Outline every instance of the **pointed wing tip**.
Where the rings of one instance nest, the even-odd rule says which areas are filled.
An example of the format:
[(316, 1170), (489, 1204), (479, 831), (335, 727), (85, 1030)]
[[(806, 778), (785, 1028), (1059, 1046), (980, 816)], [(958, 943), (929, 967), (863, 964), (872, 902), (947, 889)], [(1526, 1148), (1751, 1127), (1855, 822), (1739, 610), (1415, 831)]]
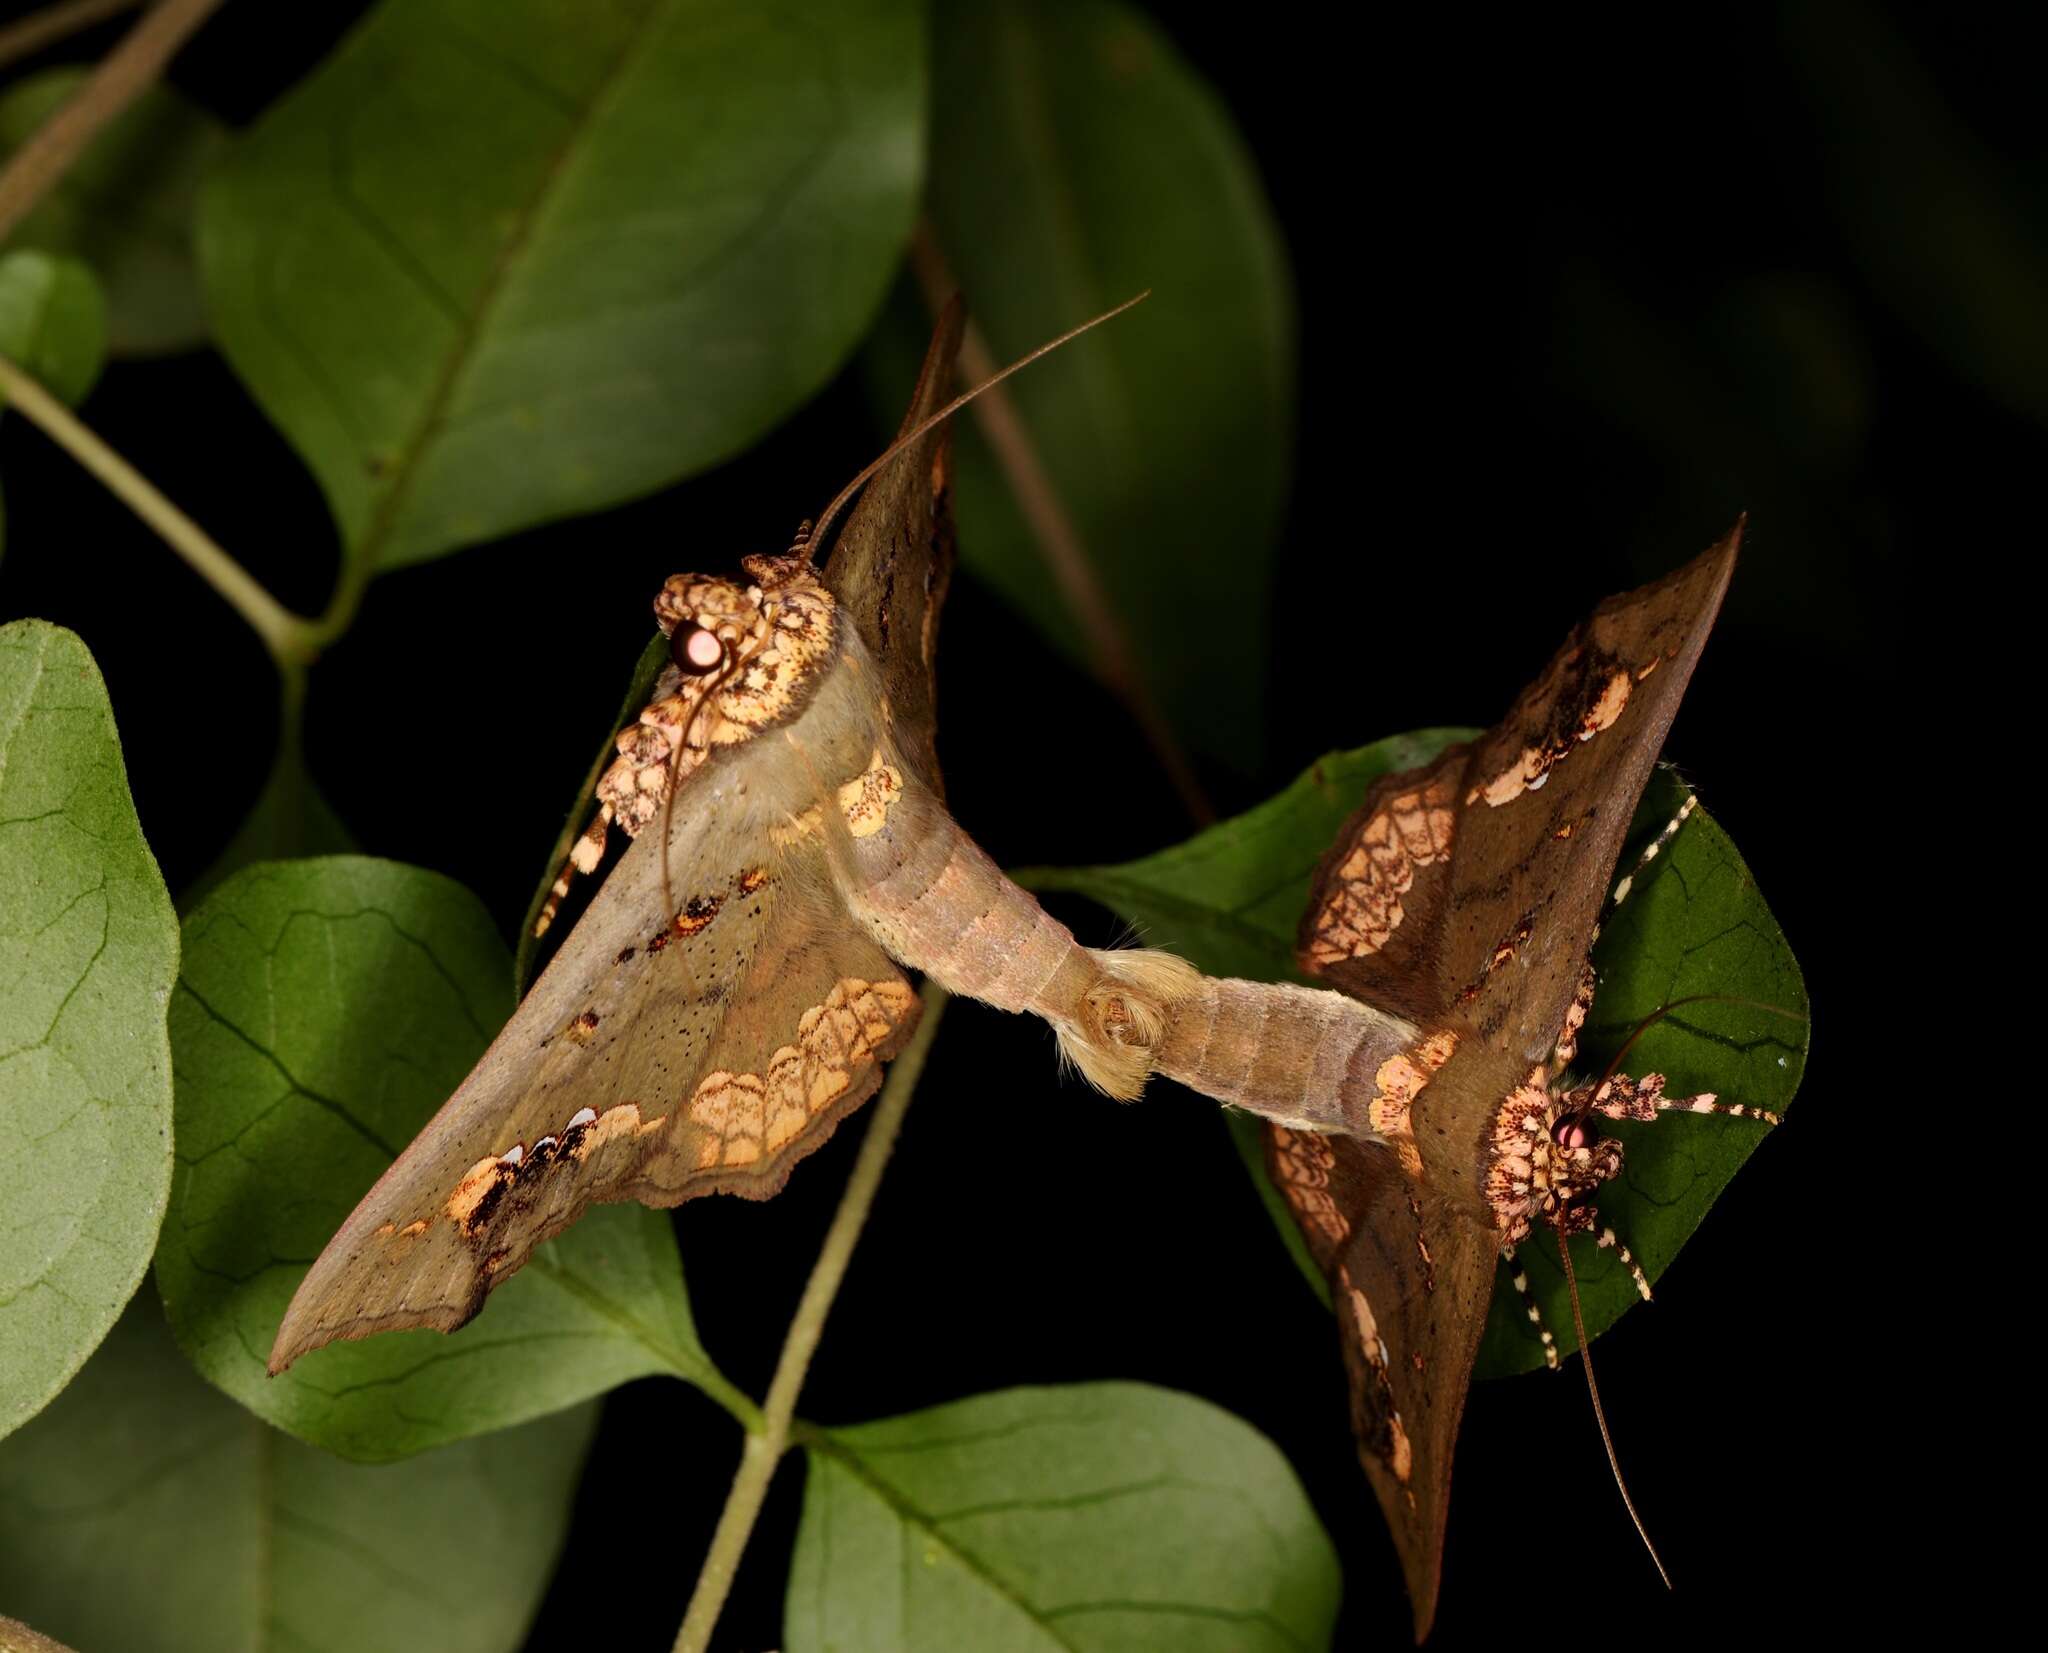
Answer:
[(1432, 1631), (1440, 1594), (1442, 1567), (1442, 1531), (1440, 1527), (1435, 1540), (1422, 1555), (1411, 1558), (1405, 1547), (1402, 1554), (1403, 1570), (1410, 1596), (1413, 1616), (1415, 1641), (1420, 1646)]
[(272, 1378), (280, 1375), (299, 1358), (321, 1345), (326, 1339), (304, 1333), (295, 1323), (293, 1315), (289, 1311), (280, 1326), (266, 1363), (266, 1375)]

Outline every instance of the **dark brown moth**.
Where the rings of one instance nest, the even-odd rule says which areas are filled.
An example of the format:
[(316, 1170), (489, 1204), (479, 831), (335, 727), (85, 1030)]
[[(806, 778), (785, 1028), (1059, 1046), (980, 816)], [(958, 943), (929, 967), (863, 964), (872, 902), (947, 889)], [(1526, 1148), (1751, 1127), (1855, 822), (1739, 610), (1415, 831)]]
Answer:
[(787, 555), (744, 558), (745, 581), (678, 574), (654, 600), (672, 659), (598, 786), (599, 809), (539, 918), (545, 929), (573, 872), (596, 870), (614, 824), (634, 839), (523, 1003), (462, 1086), (367, 1194), (303, 1279), (274, 1341), (272, 1373), (325, 1343), (406, 1327), (458, 1328), (544, 1242), (597, 1200), (667, 1206), (713, 1191), (767, 1199), (870, 1093), (914, 1026), (919, 1004), (899, 963), (996, 1007), (1044, 1016), (1083, 1075), (1113, 1096), (1137, 1095), (1150, 1063), (1128, 1031), (1156, 1032), (1166, 1004), (1196, 979), (1190, 967), (1158, 954), (1086, 950), (991, 862), (945, 813), (934, 745), (933, 647), (953, 558), (946, 412), (963, 319), (957, 303), (940, 320), (899, 438), (874, 472), (822, 575), (812, 564), (833, 511)]
[[(1540, 1224), (1621, 1244), (1596, 1218), (1596, 1191), (1621, 1169), (1621, 1144), (1598, 1133), (1595, 1116), (1649, 1120), (1670, 1109), (1776, 1118), (1708, 1097), (1665, 1098), (1660, 1075), (1566, 1081), (1596, 983), (1588, 960), (1624, 836), (1725, 592), (1741, 535), (1738, 529), (1675, 575), (1600, 605), (1493, 731), (1374, 786), (1319, 866), (1296, 946), (1299, 966), (1342, 992), (1212, 981), (1175, 1007), (1154, 1056), (1160, 1072), (1267, 1116), (1268, 1166), (1330, 1284), (1340, 1319), (1359, 1452), (1403, 1559), (1419, 1639), (1434, 1618), (1454, 1443), (1497, 1267)], [(1659, 853), (1683, 815), (1644, 854)]]

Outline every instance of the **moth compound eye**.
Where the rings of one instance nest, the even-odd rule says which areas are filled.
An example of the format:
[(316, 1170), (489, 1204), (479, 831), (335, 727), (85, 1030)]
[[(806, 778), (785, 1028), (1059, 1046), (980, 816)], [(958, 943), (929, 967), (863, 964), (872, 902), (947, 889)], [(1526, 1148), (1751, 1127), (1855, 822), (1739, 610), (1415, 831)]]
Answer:
[(1594, 1139), (1594, 1132), (1584, 1118), (1568, 1114), (1560, 1117), (1551, 1128), (1551, 1138), (1556, 1145), (1567, 1150), (1575, 1150), (1588, 1147)]
[(686, 674), (703, 675), (716, 669), (723, 662), (725, 653), (724, 644), (714, 633), (695, 623), (685, 622), (677, 625), (670, 637), (670, 652), (675, 665)]

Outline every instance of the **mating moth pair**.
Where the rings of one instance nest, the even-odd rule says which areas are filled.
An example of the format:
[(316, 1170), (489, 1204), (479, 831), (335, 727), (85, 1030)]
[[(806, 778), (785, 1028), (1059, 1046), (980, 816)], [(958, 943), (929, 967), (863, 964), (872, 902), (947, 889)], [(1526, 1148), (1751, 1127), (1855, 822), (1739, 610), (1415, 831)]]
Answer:
[(945, 422), (963, 318), (957, 302), (940, 321), (900, 435), (820, 568), (830, 516), (786, 555), (745, 558), (746, 582), (678, 575), (655, 600), (671, 658), (598, 787), (598, 811), (539, 915), (546, 929), (576, 873), (596, 871), (614, 825), (633, 840), (527, 997), (463, 1085), (365, 1196), (302, 1281), (275, 1339), (273, 1373), (328, 1342), (413, 1326), (455, 1330), (546, 1240), (599, 1200), (668, 1205), (719, 1190), (766, 1199), (874, 1088), (919, 1014), (905, 968), (1000, 1008), (1043, 1016), (1087, 1079), (1127, 1099), (1156, 1071), (1268, 1119), (1269, 1165), (1331, 1286), (1341, 1319), (1360, 1454), (1404, 1558), (1420, 1633), (1433, 1615), (1453, 1444), (1498, 1259), (1545, 1224), (1562, 1234), (1597, 1227), (1593, 1198), (1621, 1161), (1598, 1121), (1717, 1103), (1664, 1098), (1656, 1076), (1573, 1085), (1566, 1076), (1595, 985), (1586, 961), (1625, 832), (1727, 586), (1737, 535), (1666, 580), (1601, 606), (1493, 732), (1375, 786), (1322, 863), (1298, 942), (1301, 968), (1333, 989), (1209, 979), (1165, 953), (1088, 950), (997, 868), (947, 814), (934, 748), (933, 640), (953, 561)]

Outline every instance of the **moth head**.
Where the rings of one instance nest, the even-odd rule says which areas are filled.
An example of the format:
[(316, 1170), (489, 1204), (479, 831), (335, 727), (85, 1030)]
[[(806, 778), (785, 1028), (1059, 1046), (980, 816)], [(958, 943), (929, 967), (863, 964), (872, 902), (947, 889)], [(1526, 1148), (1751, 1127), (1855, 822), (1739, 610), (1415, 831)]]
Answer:
[(661, 692), (702, 707), (707, 743), (729, 743), (789, 717), (800, 707), (833, 652), (834, 601), (807, 566), (789, 558), (747, 558), (744, 565), (754, 579), (746, 584), (714, 576), (681, 574), (669, 577), (653, 602), (657, 622), (669, 641), (672, 678), (665, 674)]
[(1564, 1233), (1590, 1231), (1595, 1219), (1595, 1200), (1599, 1186), (1619, 1175), (1624, 1154), (1619, 1140), (1599, 1134), (1594, 1116), (1582, 1110), (1570, 1095), (1553, 1094), (1547, 1107), (1537, 1149), (1537, 1186), (1542, 1192), (1537, 1204), (1542, 1216)]

